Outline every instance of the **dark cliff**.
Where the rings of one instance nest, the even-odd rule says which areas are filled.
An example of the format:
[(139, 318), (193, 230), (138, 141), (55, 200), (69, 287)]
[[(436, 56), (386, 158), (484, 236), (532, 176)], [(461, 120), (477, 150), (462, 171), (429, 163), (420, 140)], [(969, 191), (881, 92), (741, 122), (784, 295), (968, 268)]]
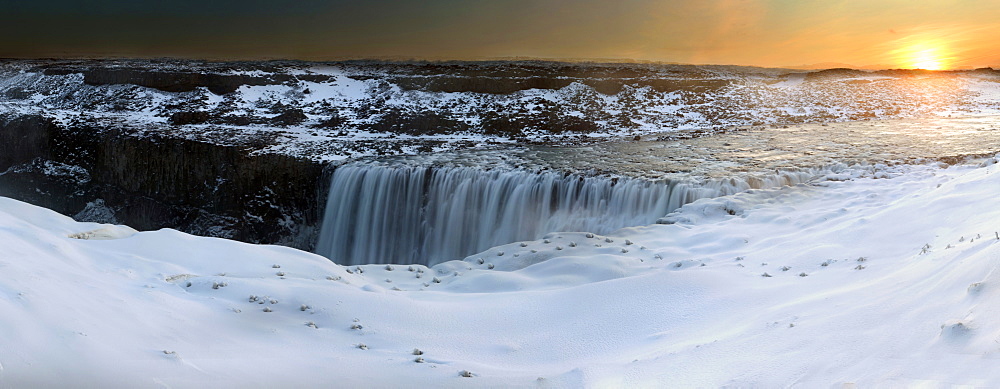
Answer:
[(141, 230), (169, 227), (196, 234), (224, 237), (255, 243), (271, 243), (310, 249), (319, 226), (327, 183), (323, 163), (292, 156), (258, 152), (250, 145), (221, 145), (155, 134), (138, 135), (119, 124), (85, 123), (61, 126), (42, 115), (0, 118), (0, 195), (17, 198), (85, 220), (122, 223)]
[[(240, 87), (246, 85), (251, 86), (274, 85), (293, 80), (292, 76), (285, 74), (269, 74), (265, 76), (254, 76), (243, 74), (231, 74), (227, 72), (239, 69), (239, 64), (228, 64), (222, 63), (200, 69), (191, 68), (189, 63), (173, 64), (169, 66), (156, 62), (133, 62), (123, 61), (130, 67), (122, 67), (122, 63), (107, 61), (94, 61), (79, 63), (70, 62), (40, 65), (36, 69), (46, 75), (64, 75), (78, 73), (84, 75), (84, 83), (92, 86), (124, 84), (146, 87), (168, 92), (191, 92), (202, 86), (214, 94), (221, 95), (234, 92)], [(166, 69), (152, 68), (148, 66), (164, 66)]]

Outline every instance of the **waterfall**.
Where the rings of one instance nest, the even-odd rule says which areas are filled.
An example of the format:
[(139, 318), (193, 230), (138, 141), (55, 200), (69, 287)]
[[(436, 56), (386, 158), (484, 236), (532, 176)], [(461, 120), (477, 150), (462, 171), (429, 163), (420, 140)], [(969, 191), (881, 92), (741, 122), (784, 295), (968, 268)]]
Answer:
[(808, 179), (808, 174), (789, 172), (762, 179), (726, 179), (699, 185), (666, 180), (656, 181), (629, 178), (587, 177), (571, 174), (463, 167), (441, 167), (346, 165), (336, 169), (333, 174), (327, 206), (316, 251), (338, 263), (346, 265), (377, 263), (420, 263), (430, 265), (449, 260), (460, 259), (494, 246), (522, 240), (537, 239), (552, 231), (584, 231), (605, 234), (623, 227), (653, 224), (656, 220), (684, 204), (701, 198), (728, 195), (748, 189), (793, 184)]

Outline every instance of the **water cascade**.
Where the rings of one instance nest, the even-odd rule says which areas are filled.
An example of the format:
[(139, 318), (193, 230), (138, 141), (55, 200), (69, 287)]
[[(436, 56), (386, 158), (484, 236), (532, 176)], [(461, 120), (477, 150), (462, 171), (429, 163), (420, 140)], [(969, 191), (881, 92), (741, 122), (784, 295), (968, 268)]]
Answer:
[(550, 232), (563, 231), (584, 231), (603, 234), (628, 226), (647, 225), (684, 204), (701, 198), (722, 196), (753, 188), (775, 187), (803, 182), (812, 175), (800, 172), (783, 172), (766, 178), (721, 180), (700, 184), (664, 180), (658, 181), (619, 177), (587, 177), (573, 174), (465, 167), (376, 166), (359, 164), (339, 167), (333, 174), (329, 197), (317, 248), (318, 253), (344, 265), (379, 263), (418, 263), (431, 265), (445, 261), (462, 258), (500, 244), (537, 239)]

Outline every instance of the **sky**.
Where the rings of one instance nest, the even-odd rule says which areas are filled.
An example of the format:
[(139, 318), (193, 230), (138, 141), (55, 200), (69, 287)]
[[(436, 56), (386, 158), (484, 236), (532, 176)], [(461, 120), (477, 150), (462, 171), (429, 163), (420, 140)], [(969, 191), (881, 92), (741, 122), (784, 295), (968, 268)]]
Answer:
[(212, 59), (286, 59), (327, 60), (372, 58), (433, 60), (518, 58), (646, 61), (779, 67), (821, 64), (885, 68), (951, 68), (1000, 67), (1000, 0), (869, 0), (865, 1), (759, 0), (535, 0), (299, 0), (292, 2), (264, 0), (174, 0), (154, 1), (0, 0), (0, 57), (178, 57)]

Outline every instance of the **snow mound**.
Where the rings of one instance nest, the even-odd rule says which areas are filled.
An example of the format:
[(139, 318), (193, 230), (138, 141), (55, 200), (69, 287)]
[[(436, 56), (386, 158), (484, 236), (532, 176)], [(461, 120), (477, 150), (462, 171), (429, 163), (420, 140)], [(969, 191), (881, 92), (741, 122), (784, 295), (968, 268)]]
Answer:
[(101, 228), (88, 231), (70, 234), (68, 237), (73, 239), (90, 240), (108, 240), (128, 238), (139, 232), (127, 226), (108, 226)]
[[(991, 386), (1000, 385), (1000, 372), (993, 367), (1000, 354), (1000, 270), (1000, 208), (994, 205), (1000, 181), (996, 163), (978, 167), (899, 167), (885, 178), (866, 175), (770, 190), (759, 190), (687, 205), (675, 213), (686, 222), (626, 228), (605, 235), (559, 231), (541, 239), (498, 246), (462, 260), (433, 265), (370, 265), (343, 267), (314, 254), (277, 246), (257, 246), (222, 239), (197, 237), (171, 230), (137, 233), (128, 228), (78, 222), (44, 209), (0, 197), (0, 343), (0, 387), (95, 386), (118, 387), (284, 386), (403, 387), (666, 387)], [(66, 239), (73, 233), (92, 239)]]

